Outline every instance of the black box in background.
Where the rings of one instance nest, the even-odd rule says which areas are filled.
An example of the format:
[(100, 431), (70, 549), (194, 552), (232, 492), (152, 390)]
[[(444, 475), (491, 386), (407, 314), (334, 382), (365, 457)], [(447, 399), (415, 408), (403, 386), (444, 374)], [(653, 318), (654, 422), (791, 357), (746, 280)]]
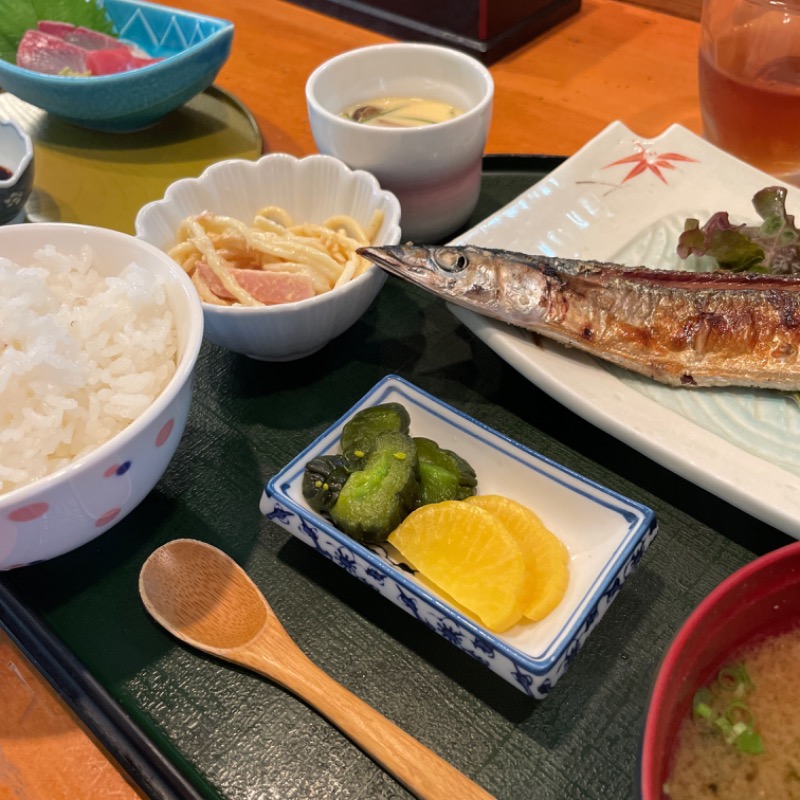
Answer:
[(579, 10), (581, 0), (372, 0), (365, 2), (358, 0), (289, 0), (294, 3), (401, 40), (434, 42), (462, 50), (488, 64), (522, 45)]

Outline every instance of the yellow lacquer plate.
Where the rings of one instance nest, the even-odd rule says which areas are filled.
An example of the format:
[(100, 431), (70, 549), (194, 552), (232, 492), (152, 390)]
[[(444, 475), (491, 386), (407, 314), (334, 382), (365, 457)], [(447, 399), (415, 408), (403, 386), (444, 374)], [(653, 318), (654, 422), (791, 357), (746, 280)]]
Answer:
[(68, 222), (95, 225), (133, 234), (136, 215), (142, 206), (163, 196), (167, 187), (178, 178), (198, 176), (211, 163), (230, 158), (258, 159), (262, 151), (262, 138), (256, 122), (246, 107), (230, 94), (216, 87), (211, 87), (149, 129), (131, 133), (104, 133), (75, 127), (7, 93), (0, 93), (0, 119), (12, 119), (23, 127), (33, 139), (35, 158), (34, 189), (25, 210), (29, 222)]

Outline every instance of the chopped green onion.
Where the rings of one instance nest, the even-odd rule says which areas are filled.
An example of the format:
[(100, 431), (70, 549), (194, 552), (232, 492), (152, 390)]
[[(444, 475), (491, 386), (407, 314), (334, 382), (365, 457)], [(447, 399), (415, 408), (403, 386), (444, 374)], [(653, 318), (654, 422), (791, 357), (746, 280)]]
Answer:
[(752, 712), (746, 704), (740, 701), (734, 701), (728, 705), (725, 712), (725, 716), (731, 723), (742, 722), (748, 727), (752, 728), (754, 724), (754, 717)]
[(764, 752), (763, 743), (760, 735), (751, 729), (744, 732), (738, 736), (735, 743), (738, 750), (744, 753), (756, 755)]
[(730, 731), (730, 741), (727, 743), (735, 743), (738, 738), (750, 730), (746, 724), (740, 722), (733, 725)]
[(721, 731), (725, 739), (726, 743), (731, 744), (735, 739), (737, 734), (734, 733), (732, 724), (723, 716), (718, 716), (713, 720), (713, 724)]
[(709, 689), (704, 686), (696, 692), (693, 701), (693, 715), (695, 719), (703, 719), (711, 721), (715, 713), (711, 705), (713, 697)]
[[(740, 699), (754, 686), (742, 664), (732, 664), (721, 669), (711, 687), (702, 687), (694, 695), (692, 707), (692, 715), (695, 722), (704, 721), (720, 732), (727, 744), (734, 745), (741, 753), (758, 754), (763, 752), (763, 743), (759, 734), (754, 731), (755, 720), (751, 708)], [(719, 713), (714, 706), (716, 701), (718, 706), (723, 694), (733, 695), (734, 699), (726, 705), (724, 713)]]
[(735, 692), (739, 686), (743, 686), (747, 690), (753, 686), (743, 665), (739, 663), (735, 663), (724, 667), (719, 672), (717, 678), (718, 687), (723, 691), (731, 692)]

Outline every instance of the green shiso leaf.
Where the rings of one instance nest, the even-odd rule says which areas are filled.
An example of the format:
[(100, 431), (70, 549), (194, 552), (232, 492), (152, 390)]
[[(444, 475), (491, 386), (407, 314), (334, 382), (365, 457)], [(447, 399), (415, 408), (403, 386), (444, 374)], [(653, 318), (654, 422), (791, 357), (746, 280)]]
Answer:
[(46, 20), (62, 21), (89, 28), (107, 34), (115, 34), (113, 26), (99, 0), (15, 0), (5, 4), (0, 15), (0, 59), (16, 64), (16, 54), (19, 43), (26, 31), (37, 27), (38, 22)]

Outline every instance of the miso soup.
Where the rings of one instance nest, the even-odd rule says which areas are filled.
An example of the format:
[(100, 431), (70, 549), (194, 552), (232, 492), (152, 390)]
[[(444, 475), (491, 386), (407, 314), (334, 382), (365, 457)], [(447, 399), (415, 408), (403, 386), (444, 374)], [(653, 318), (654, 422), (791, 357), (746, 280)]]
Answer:
[(757, 800), (762, 797), (771, 800), (800, 800), (800, 695), (796, 687), (800, 657), (800, 628), (787, 633), (771, 637), (738, 653), (734, 661), (722, 670), (715, 680), (695, 694), (692, 715), (682, 723), (669, 777), (663, 789), (664, 797), (670, 800)]
[(441, 101), (412, 97), (384, 97), (356, 103), (344, 109), (341, 114), (343, 117), (362, 124), (378, 127), (415, 127), (441, 123), (455, 118), (461, 115), (463, 111)]

